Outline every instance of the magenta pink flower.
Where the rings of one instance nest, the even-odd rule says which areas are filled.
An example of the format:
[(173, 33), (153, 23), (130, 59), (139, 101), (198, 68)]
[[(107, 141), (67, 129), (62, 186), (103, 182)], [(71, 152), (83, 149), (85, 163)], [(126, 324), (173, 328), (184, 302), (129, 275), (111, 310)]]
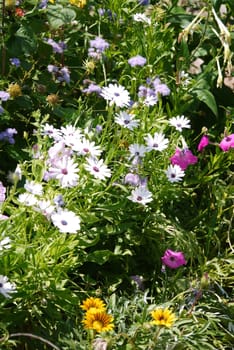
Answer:
[(198, 148), (197, 148), (199, 152), (202, 152), (205, 147), (209, 144), (209, 139), (207, 135), (203, 135), (198, 145)]
[(163, 264), (169, 267), (170, 268), (175, 269), (183, 265), (187, 265), (185, 264), (187, 263), (182, 252), (176, 252), (169, 249), (167, 249), (164, 254), (164, 255), (161, 259)]
[(178, 149), (174, 152), (176, 153), (170, 158), (171, 164), (175, 165), (179, 165), (182, 170), (185, 170), (190, 164), (194, 164), (197, 163), (198, 159), (197, 157), (193, 155), (191, 151), (188, 149), (186, 149), (182, 150)]
[(224, 138), (220, 143), (219, 145), (221, 149), (225, 152), (229, 150), (230, 148), (234, 148), (234, 134), (230, 134), (230, 135), (224, 137)]

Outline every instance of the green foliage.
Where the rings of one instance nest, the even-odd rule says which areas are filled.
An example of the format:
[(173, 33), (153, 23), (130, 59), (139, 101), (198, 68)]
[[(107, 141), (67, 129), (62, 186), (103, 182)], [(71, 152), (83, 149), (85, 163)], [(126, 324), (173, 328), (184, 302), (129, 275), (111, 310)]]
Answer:
[[(0, 187), (0, 203), (1, 213), (9, 218), (0, 220), (0, 277), (6, 276), (14, 292), (4, 295), (4, 285), (0, 281), (0, 349), (99, 349), (127, 350), (132, 349), (165, 350), (210, 349), (230, 350), (233, 343), (233, 152), (233, 144), (228, 151), (223, 151), (219, 144), (224, 137), (233, 133), (233, 91), (226, 85), (225, 75), (232, 75), (233, 37), (232, 33), (234, 10), (232, 1), (189, 1), (189, 8), (179, 1), (152, 1), (150, 5), (143, 6), (136, 0), (120, 2), (116, 0), (78, 3), (62, 0), (51, 1), (43, 8), (40, 1), (31, 0), (5, 6), (4, 12), (1, 3), (0, 92), (12, 92), (9, 99), (0, 101), (0, 132), (10, 128), (16, 128), (15, 142), (2, 137), (0, 159), (0, 179), (7, 193)], [(50, 133), (43, 135), (43, 130), (48, 124), (56, 129), (60, 138), (64, 127), (73, 126), (81, 136), (102, 149), (101, 157), (112, 174), (101, 181), (87, 171), (87, 156), (72, 149), (73, 135), (71, 130), (65, 147), (73, 156), (77, 165), (79, 179), (75, 185), (63, 186), (58, 178), (50, 178), (49, 168), (54, 166), (50, 158), (55, 142)], [(88, 296), (102, 296), (114, 318), (115, 327), (112, 332), (101, 334), (83, 329), (80, 303)], [(98, 94), (84, 92), (91, 82), (101, 88), (111, 83), (121, 85), (129, 92), (133, 104), (127, 109), (110, 104)], [(177, 148), (184, 149), (189, 148), (197, 158), (196, 164), (189, 165), (181, 182), (171, 183), (165, 173), (172, 156)], [(51, 213), (45, 203), (37, 204), (42, 200), (48, 201), (55, 211), (68, 210), (80, 218), (80, 228), (73, 232), (61, 232), (51, 219)], [(130, 157), (129, 146), (135, 144), (145, 145), (147, 135), (162, 132), (169, 140), (168, 147), (162, 151), (146, 151), (144, 157)], [(125, 182), (126, 173), (138, 174), (152, 195), (152, 201), (146, 206), (128, 199), (134, 186)], [(156, 103), (148, 106), (139, 95), (140, 86), (150, 90), (152, 81), (158, 78), (171, 91), (164, 96), (158, 93)], [(152, 326), (150, 312), (159, 307), (170, 307), (178, 318), (172, 327)], [(161, 258), (167, 249), (184, 253), (187, 263), (175, 269), (163, 266)], [(43, 194), (36, 193), (37, 203), (29, 204), (20, 200), (20, 195), (25, 195), (27, 181), (42, 185)], [(90, 42), (100, 35), (110, 45), (98, 59), (89, 55)], [(131, 130), (116, 123), (114, 118), (123, 109), (138, 120), (139, 126)], [(179, 132), (168, 121), (179, 115), (184, 115), (192, 126)], [(133, 67), (128, 63), (128, 59), (139, 54), (146, 58), (146, 65)], [(203, 134), (209, 135), (209, 143), (201, 153), (196, 149)], [(12, 58), (20, 59), (20, 66), (9, 63)], [(137, 21), (133, 15), (144, 14), (144, 21)], [(60, 194), (64, 203), (60, 207), (55, 200)], [(65, 69), (70, 78), (64, 79), (60, 69)], [(17, 84), (18, 92), (11, 91), (11, 84)], [(226, 5), (226, 15), (220, 12), (221, 5)], [(18, 164), (22, 172), (21, 177), (15, 170)], [(194, 63), (196, 59), (203, 59), (199, 67)], [(95, 339), (105, 345), (95, 347)], [(56, 43), (56, 48), (49, 44), (48, 39)], [(3, 242), (9, 238), (9, 246)]]

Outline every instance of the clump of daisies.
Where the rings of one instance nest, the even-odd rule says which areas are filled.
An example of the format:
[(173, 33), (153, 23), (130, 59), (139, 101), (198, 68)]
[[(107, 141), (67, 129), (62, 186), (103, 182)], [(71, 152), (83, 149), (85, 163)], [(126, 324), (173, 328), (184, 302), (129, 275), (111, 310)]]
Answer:
[[(128, 164), (130, 171), (124, 176), (124, 184), (132, 187), (131, 193), (127, 198), (131, 201), (146, 206), (153, 201), (153, 194), (148, 187), (148, 179), (140, 176), (140, 173), (144, 173), (144, 159), (147, 154), (151, 153), (152, 157), (162, 154), (167, 150), (171, 142), (163, 129), (155, 132), (145, 134), (141, 143), (133, 143), (128, 146)], [(170, 163), (166, 169), (162, 169), (168, 181), (173, 184), (183, 181), (186, 169), (191, 165), (198, 163), (198, 157), (193, 154), (182, 135), (183, 129), (191, 129), (190, 120), (183, 115), (170, 118), (167, 123), (170, 128), (174, 128), (175, 132), (179, 133), (177, 137), (178, 143), (182, 143), (182, 148), (176, 147), (174, 154), (170, 157), (167, 156)], [(129, 111), (121, 111), (115, 115), (115, 122), (123, 128), (133, 131), (136, 129), (141, 127), (141, 120), (138, 119)], [(162, 91), (166, 91), (169, 93), (166, 86), (164, 86), (158, 78), (154, 82), (155, 86), (161, 86)]]
[[(57, 227), (61, 233), (75, 233), (80, 230), (80, 215), (66, 208), (63, 200), (58, 200), (59, 196), (57, 192), (66, 189), (77, 187), (80, 183), (80, 172), (82, 172), (82, 183), (93, 178), (96, 181), (103, 181), (111, 177), (111, 171), (101, 157), (102, 151), (101, 147), (94, 142), (91, 138), (92, 134), (70, 125), (56, 129), (52, 125), (46, 124), (41, 127), (41, 134), (43, 138), (47, 139), (49, 146), (46, 152), (41, 152), (37, 147), (36, 158), (40, 159), (44, 164), (43, 182), (33, 181), (26, 178), (24, 186), (24, 192), (19, 194), (18, 199), (18, 203), (30, 207), (36, 211), (41, 213)], [(52, 197), (46, 193), (46, 183), (53, 183), (53, 187), (57, 193)]]

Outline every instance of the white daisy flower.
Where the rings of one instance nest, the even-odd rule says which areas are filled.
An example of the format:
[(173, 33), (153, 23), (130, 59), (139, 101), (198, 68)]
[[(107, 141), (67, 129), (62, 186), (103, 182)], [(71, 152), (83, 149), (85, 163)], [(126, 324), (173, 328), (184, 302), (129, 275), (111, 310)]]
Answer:
[(0, 275), (0, 293), (6, 298), (11, 298), (10, 293), (12, 293), (16, 292), (16, 289), (15, 284), (9, 282), (7, 277), (2, 275)]
[(40, 212), (48, 218), (50, 217), (55, 210), (55, 206), (53, 206), (49, 200), (38, 200), (37, 204), (34, 209), (39, 212)]
[(71, 156), (72, 152), (72, 150), (68, 148), (65, 147), (65, 143), (64, 141), (60, 141), (56, 143), (51, 147), (49, 148), (48, 153), (50, 159), (49, 160), (50, 163), (55, 163), (60, 159), (66, 156), (69, 157)]
[(61, 132), (60, 130), (55, 128), (53, 125), (49, 125), (47, 122), (46, 124), (42, 126), (41, 133), (41, 134), (45, 136), (46, 135), (51, 138), (52, 138), (57, 141), (61, 139)]
[(139, 120), (134, 119), (135, 117), (135, 115), (133, 114), (129, 114), (124, 111), (120, 111), (120, 113), (116, 115), (115, 120), (115, 122), (121, 126), (130, 130), (132, 130), (137, 127), (138, 127), (139, 123)]
[(85, 138), (83, 138), (73, 146), (73, 150), (79, 153), (79, 154), (94, 157), (99, 157), (102, 152), (100, 146), (96, 146), (95, 144), (96, 143)]
[(26, 190), (27, 191), (33, 194), (34, 195), (39, 195), (39, 196), (43, 194), (43, 188), (41, 184), (39, 183), (37, 183), (33, 181), (26, 180), (24, 187)]
[(18, 201), (24, 205), (28, 206), (32, 206), (37, 204), (36, 203), (38, 202), (38, 199), (35, 197), (36, 196), (30, 193), (23, 193), (18, 196)]
[(8, 237), (3, 238), (0, 242), (0, 251), (1, 251), (5, 249), (9, 249), (11, 246), (11, 239)]
[(183, 86), (185, 86), (185, 87), (189, 85), (192, 79), (191, 80), (191, 76), (190, 78), (188, 73), (187, 73), (183, 70), (179, 72), (179, 77)]
[(78, 182), (79, 177), (77, 173), (79, 172), (79, 170), (76, 163), (74, 163), (73, 159), (65, 156), (54, 163), (48, 170), (48, 174), (49, 178), (54, 178), (60, 181), (61, 187), (63, 188), (67, 188), (76, 186)]
[(145, 139), (147, 146), (147, 151), (155, 150), (160, 151), (162, 151), (168, 147), (169, 140), (160, 132), (160, 133), (155, 132), (153, 138), (149, 133), (145, 138)]
[(110, 101), (110, 105), (112, 105), (114, 104), (119, 107), (128, 107), (130, 102), (130, 97), (129, 93), (123, 86), (115, 84), (110, 84), (106, 87), (104, 87), (103, 86), (102, 91), (100, 94), (105, 100)]
[(137, 157), (143, 158), (145, 153), (147, 152), (147, 149), (144, 145), (140, 144), (133, 144), (129, 146), (129, 150), (131, 155), (130, 154), (130, 158)]
[(143, 13), (137, 13), (133, 15), (133, 19), (137, 22), (140, 22), (145, 23), (149, 25), (151, 24), (151, 19), (148, 17)]
[(166, 175), (168, 179), (171, 183), (182, 181), (183, 177), (185, 176), (185, 172), (181, 169), (179, 165), (169, 165), (167, 170), (166, 171)]
[(181, 115), (181, 116), (174, 117), (170, 119), (169, 120), (169, 124), (175, 127), (178, 131), (182, 132), (182, 129), (185, 128), (191, 128), (190, 121), (190, 120), (185, 117), (183, 116), (185, 115)]
[(106, 177), (110, 177), (111, 176), (111, 172), (109, 168), (105, 165), (103, 160), (101, 159), (99, 160), (95, 158), (88, 158), (87, 161), (88, 164), (85, 165), (85, 169), (91, 173), (94, 177), (101, 180), (105, 180)]
[(133, 202), (143, 204), (141, 205), (145, 205), (153, 200), (152, 195), (152, 193), (145, 187), (147, 186), (140, 186), (132, 190), (131, 195), (127, 197), (127, 198)]
[(148, 95), (143, 101), (143, 104), (147, 106), (152, 106), (156, 105), (158, 101), (158, 97), (155, 95), (156, 96), (152, 95)]
[(82, 136), (82, 134), (80, 130), (71, 125), (67, 125), (66, 127), (61, 127), (61, 131), (63, 136), (63, 140), (66, 145), (67, 146), (73, 148), (74, 145), (78, 142), (79, 142)]
[(66, 210), (61, 210), (58, 212), (54, 213), (51, 215), (51, 219), (55, 227), (56, 226), (58, 228), (61, 233), (76, 233), (80, 228), (80, 219), (74, 212), (64, 209)]

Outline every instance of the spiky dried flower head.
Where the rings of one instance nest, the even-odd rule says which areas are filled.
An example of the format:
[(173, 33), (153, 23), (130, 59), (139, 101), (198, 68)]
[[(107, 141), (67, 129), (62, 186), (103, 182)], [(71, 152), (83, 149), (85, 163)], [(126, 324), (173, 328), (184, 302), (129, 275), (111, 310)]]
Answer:
[(59, 102), (59, 96), (56, 94), (49, 94), (46, 98), (47, 102), (51, 105), (57, 105)]
[(16, 84), (10, 84), (7, 91), (8, 91), (8, 92), (12, 98), (14, 98), (22, 95), (22, 93), (21, 88), (19, 84), (15, 83)]

